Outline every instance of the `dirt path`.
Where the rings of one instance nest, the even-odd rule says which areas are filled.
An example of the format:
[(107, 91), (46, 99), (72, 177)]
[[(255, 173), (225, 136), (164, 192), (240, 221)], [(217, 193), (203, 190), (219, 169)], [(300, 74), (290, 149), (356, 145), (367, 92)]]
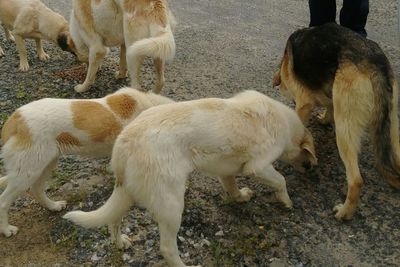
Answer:
[[(360, 159), (361, 172), (365, 179), (361, 205), (352, 222), (342, 223), (336, 222), (330, 209), (345, 198), (345, 170), (339, 158), (332, 130), (312, 122), (311, 129), (317, 141), (319, 166), (314, 173), (303, 175), (282, 164), (276, 165), (287, 179), (289, 193), (294, 203), (294, 209), (289, 211), (283, 209), (271, 199), (272, 191), (251, 179), (239, 178), (239, 184), (248, 186), (256, 192), (255, 199), (245, 204), (226, 203), (221, 198), (222, 190), (216, 179), (197, 173), (193, 174), (188, 185), (183, 221), (179, 236), (179, 246), (185, 263), (211, 266), (400, 266), (400, 195), (380, 179), (374, 167), (374, 158), (367, 139), (364, 144)], [(286, 40), (291, 32), (308, 24), (308, 8), (306, 0), (197, 1), (175, 0), (169, 2), (179, 22), (176, 34), (177, 50), (176, 57), (166, 70), (166, 88), (162, 93), (179, 101), (213, 96), (227, 97), (244, 89), (255, 89), (290, 104), (271, 87), (271, 77), (277, 66)], [(25, 195), (12, 207), (10, 222), (20, 227), (19, 235), (8, 239), (0, 236), (0, 266), (75, 266), (79, 265), (96, 266), (165, 266), (158, 248), (159, 240), (157, 227), (144, 210), (134, 208), (125, 221), (123, 230), (135, 241), (132, 249), (118, 253), (109, 242), (106, 228), (83, 230), (61, 219), (62, 213), (47, 212)], [(45, 64), (35, 57), (34, 48), (29, 41), (29, 58), (31, 69), (26, 73), (18, 73), (18, 56), (14, 45), (6, 42), (1, 31), (0, 43), (7, 55), (0, 60), (0, 127), (11, 112), (21, 105), (44, 97), (89, 98), (103, 96), (130, 82), (113, 80), (113, 73), (117, 66), (118, 49), (112, 49), (104, 64), (94, 87), (87, 93), (80, 95), (74, 93), (73, 86), (78, 82), (77, 77), (55, 75), (67, 69), (76, 68), (78, 63), (68, 54), (60, 52), (54, 45), (46, 44), (45, 49), (52, 58)], [(114, 181), (107, 168), (107, 159), (93, 161), (68, 156), (61, 161), (48, 190), (54, 198), (69, 200), (67, 210), (82, 208), (92, 210), (109, 197)], [(396, 0), (372, 1), (367, 27), (370, 38), (377, 41), (387, 54), (397, 75), (400, 69)], [(69, 17), (71, 1), (46, 1), (45, 3)], [(152, 64), (146, 64), (144, 80), (148, 88), (152, 80)]]

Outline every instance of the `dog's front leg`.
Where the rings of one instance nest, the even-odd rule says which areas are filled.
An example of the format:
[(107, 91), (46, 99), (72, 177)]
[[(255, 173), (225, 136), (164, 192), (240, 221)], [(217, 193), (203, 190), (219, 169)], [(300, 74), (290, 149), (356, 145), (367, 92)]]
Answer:
[(19, 55), (20, 59), (19, 71), (20, 70), (24, 72), (28, 71), (29, 67), (29, 64), (27, 58), (27, 53), (24, 39), (20, 36), (20, 35), (16, 34), (13, 36), (15, 37), (15, 41)]
[(226, 176), (224, 177), (219, 177), (219, 180), (225, 191), (228, 195), (228, 200), (232, 199), (233, 200), (237, 202), (247, 202), (251, 199), (254, 194), (254, 192), (248, 188), (244, 187), (241, 189), (238, 188), (236, 181), (234, 176)]
[(291, 201), (287, 191), (285, 178), (277, 171), (276, 171), (272, 165), (269, 165), (264, 168), (260, 170), (255, 170), (254, 173), (255, 177), (256, 177), (263, 183), (271, 187), (276, 190), (275, 194), (278, 200), (282, 202), (286, 208), (292, 208), (293, 205)]
[(41, 39), (37, 38), (35, 38), (36, 46), (37, 53), (40, 60), (42, 61), (46, 61), (50, 58), (49, 55), (44, 52)]
[(85, 80), (83, 84), (79, 84), (74, 87), (75, 91), (80, 93), (85, 91), (88, 90), (89, 86), (93, 84), (95, 79), (96, 74), (107, 52), (107, 50), (104, 46), (98, 45), (89, 48), (89, 64), (87, 74)]
[(119, 69), (115, 74), (116, 79), (123, 79), (127, 77), (127, 69), (126, 52), (126, 48), (125, 44), (122, 44), (120, 48), (120, 56)]

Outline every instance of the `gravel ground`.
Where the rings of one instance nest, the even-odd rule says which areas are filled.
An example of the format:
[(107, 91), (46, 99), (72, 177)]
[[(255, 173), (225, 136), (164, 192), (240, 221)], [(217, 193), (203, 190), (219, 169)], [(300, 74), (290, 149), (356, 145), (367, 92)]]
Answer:
[[(222, 198), (222, 190), (216, 179), (194, 172), (189, 180), (182, 225), (177, 241), (185, 263), (211, 266), (400, 266), (400, 251), (399, 192), (392, 189), (380, 178), (374, 167), (374, 159), (368, 139), (364, 143), (360, 158), (361, 172), (365, 179), (361, 205), (353, 220), (345, 223), (335, 221), (331, 208), (345, 198), (345, 171), (337, 152), (334, 133), (330, 127), (323, 127), (312, 121), (311, 128), (316, 140), (319, 165), (315, 171), (304, 175), (279, 162), (276, 167), (286, 176), (289, 193), (294, 203), (294, 210), (286, 210), (273, 201), (271, 190), (245, 177), (238, 178), (240, 186), (246, 185), (255, 191), (256, 195), (249, 203), (239, 204), (226, 202)], [(309, 18), (307, 0), (255, 0), (251, 1), (171, 0), (170, 5), (178, 20), (178, 27), (175, 35), (177, 46), (176, 58), (166, 69), (166, 86), (162, 93), (176, 100), (187, 100), (205, 97), (227, 97), (244, 89), (256, 89), (288, 104), (271, 85), (271, 77), (277, 66), (287, 38), (295, 29), (306, 26)], [(159, 239), (157, 226), (145, 210), (133, 208), (124, 221), (123, 231), (133, 240), (133, 248), (123, 252), (117, 251), (109, 242), (106, 228), (85, 230), (61, 219), (64, 212), (57, 213), (45, 211), (27, 195), (18, 199), (10, 211), (10, 222), (20, 227), (20, 232), (12, 238), (0, 237), (0, 266), (123, 266), (166, 266), (159, 252)], [(5, 42), (3, 31), (0, 35), (0, 43), (7, 55), (0, 59), (0, 127), (15, 108), (31, 101), (45, 97), (84, 98), (100, 97), (128, 84), (128, 80), (117, 81), (112, 77), (118, 62), (118, 49), (113, 48), (104, 63), (91, 90), (83, 94), (74, 94), (73, 87), (83, 77), (67, 75), (65, 70), (75, 71), (84, 68), (70, 55), (47, 43), (44, 48), (51, 57), (49, 62), (40, 62), (36, 57), (32, 41), (28, 42), (30, 70), (25, 73), (18, 72), (18, 57), (14, 43)], [(113, 179), (108, 167), (108, 159), (92, 160), (75, 157), (64, 157), (49, 184), (48, 194), (57, 199), (66, 199), (69, 203), (67, 210), (79, 209), (91, 210), (101, 205), (112, 193)], [(367, 27), (370, 38), (377, 41), (387, 54), (397, 74), (400, 68), (396, 0), (372, 1)], [(71, 5), (70, 1), (46, 1), (45, 3), (68, 18)], [(147, 62), (144, 71), (145, 87), (150, 88), (153, 81), (151, 62)]]

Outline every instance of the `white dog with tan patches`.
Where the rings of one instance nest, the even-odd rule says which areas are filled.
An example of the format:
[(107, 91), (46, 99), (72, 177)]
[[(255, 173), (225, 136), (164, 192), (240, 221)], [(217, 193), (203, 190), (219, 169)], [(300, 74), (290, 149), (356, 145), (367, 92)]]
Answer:
[(94, 83), (96, 74), (104, 58), (108, 51), (108, 47), (120, 46), (120, 69), (116, 74), (116, 78), (126, 78), (128, 69), (132, 87), (140, 89), (140, 69), (146, 56), (153, 58), (157, 75), (157, 80), (153, 91), (158, 94), (165, 83), (164, 72), (165, 61), (173, 59), (175, 52), (175, 43), (172, 31), (176, 24), (175, 19), (168, 7), (166, 0), (74, 0), (70, 23), (72, 38), (79, 53), (87, 56), (89, 62), (87, 74), (84, 82), (75, 86), (76, 92), (84, 92)]
[(116, 177), (116, 184), (112, 194), (105, 204), (96, 211), (88, 212), (76, 211), (68, 213), (63, 217), (85, 227), (94, 227), (109, 224), (111, 237), (118, 247), (122, 248), (130, 245), (129, 239), (120, 233), (120, 222), (125, 213), (133, 203), (148, 209), (159, 224), (161, 253), (170, 266), (185, 266), (179, 256), (176, 240), (184, 205), (185, 183), (190, 172), (197, 170), (219, 176), (222, 186), (232, 199), (240, 202), (249, 201), (253, 193), (249, 188), (238, 189), (234, 176), (241, 174), (256, 177), (263, 183), (275, 189), (277, 198), (289, 209), (293, 205), (288, 195), (284, 177), (274, 169), (272, 163), (278, 159), (284, 160), (299, 168), (306, 167), (317, 164), (312, 137), (293, 110), (283, 104), (255, 91), (246, 91), (228, 99), (211, 98), (164, 105), (152, 108), (142, 113), (120, 133), (113, 149), (111, 164)]
[(12, 114), (3, 127), (1, 136), (3, 144), (2, 151), (2, 157), (7, 175), (0, 179), (0, 187), (8, 186), (0, 196), (0, 232), (6, 236), (10, 236), (17, 233), (17, 227), (8, 224), (8, 211), (15, 198), (28, 189), (39, 203), (48, 209), (58, 211), (66, 207), (66, 201), (54, 201), (48, 198), (45, 193), (45, 182), (54, 169), (61, 154), (71, 154), (95, 157), (110, 156), (115, 139), (122, 129), (142, 111), (153, 106), (174, 102), (165, 97), (151, 93), (145, 93), (129, 88), (123, 88), (115, 93), (99, 99), (84, 100), (70, 99), (53, 99), (47, 98), (30, 103), (18, 109)]

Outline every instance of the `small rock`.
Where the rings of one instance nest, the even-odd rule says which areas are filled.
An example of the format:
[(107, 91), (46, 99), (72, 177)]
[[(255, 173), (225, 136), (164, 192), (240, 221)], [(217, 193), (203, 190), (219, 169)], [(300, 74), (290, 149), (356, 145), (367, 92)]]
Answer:
[(202, 239), (201, 242), (201, 244), (203, 244), (207, 246), (210, 246), (211, 244), (211, 242), (206, 239)]
[(181, 242), (185, 242), (185, 238), (181, 236), (178, 236), (178, 238)]
[(221, 230), (217, 232), (216, 231), (215, 236), (223, 236), (224, 234), (222, 230)]
[(92, 261), (96, 262), (100, 260), (100, 259), (97, 255), (97, 253), (94, 253), (91, 258), (91, 262)]
[(131, 258), (129, 254), (125, 253), (124, 253), (122, 257), (123, 261), (129, 261)]

